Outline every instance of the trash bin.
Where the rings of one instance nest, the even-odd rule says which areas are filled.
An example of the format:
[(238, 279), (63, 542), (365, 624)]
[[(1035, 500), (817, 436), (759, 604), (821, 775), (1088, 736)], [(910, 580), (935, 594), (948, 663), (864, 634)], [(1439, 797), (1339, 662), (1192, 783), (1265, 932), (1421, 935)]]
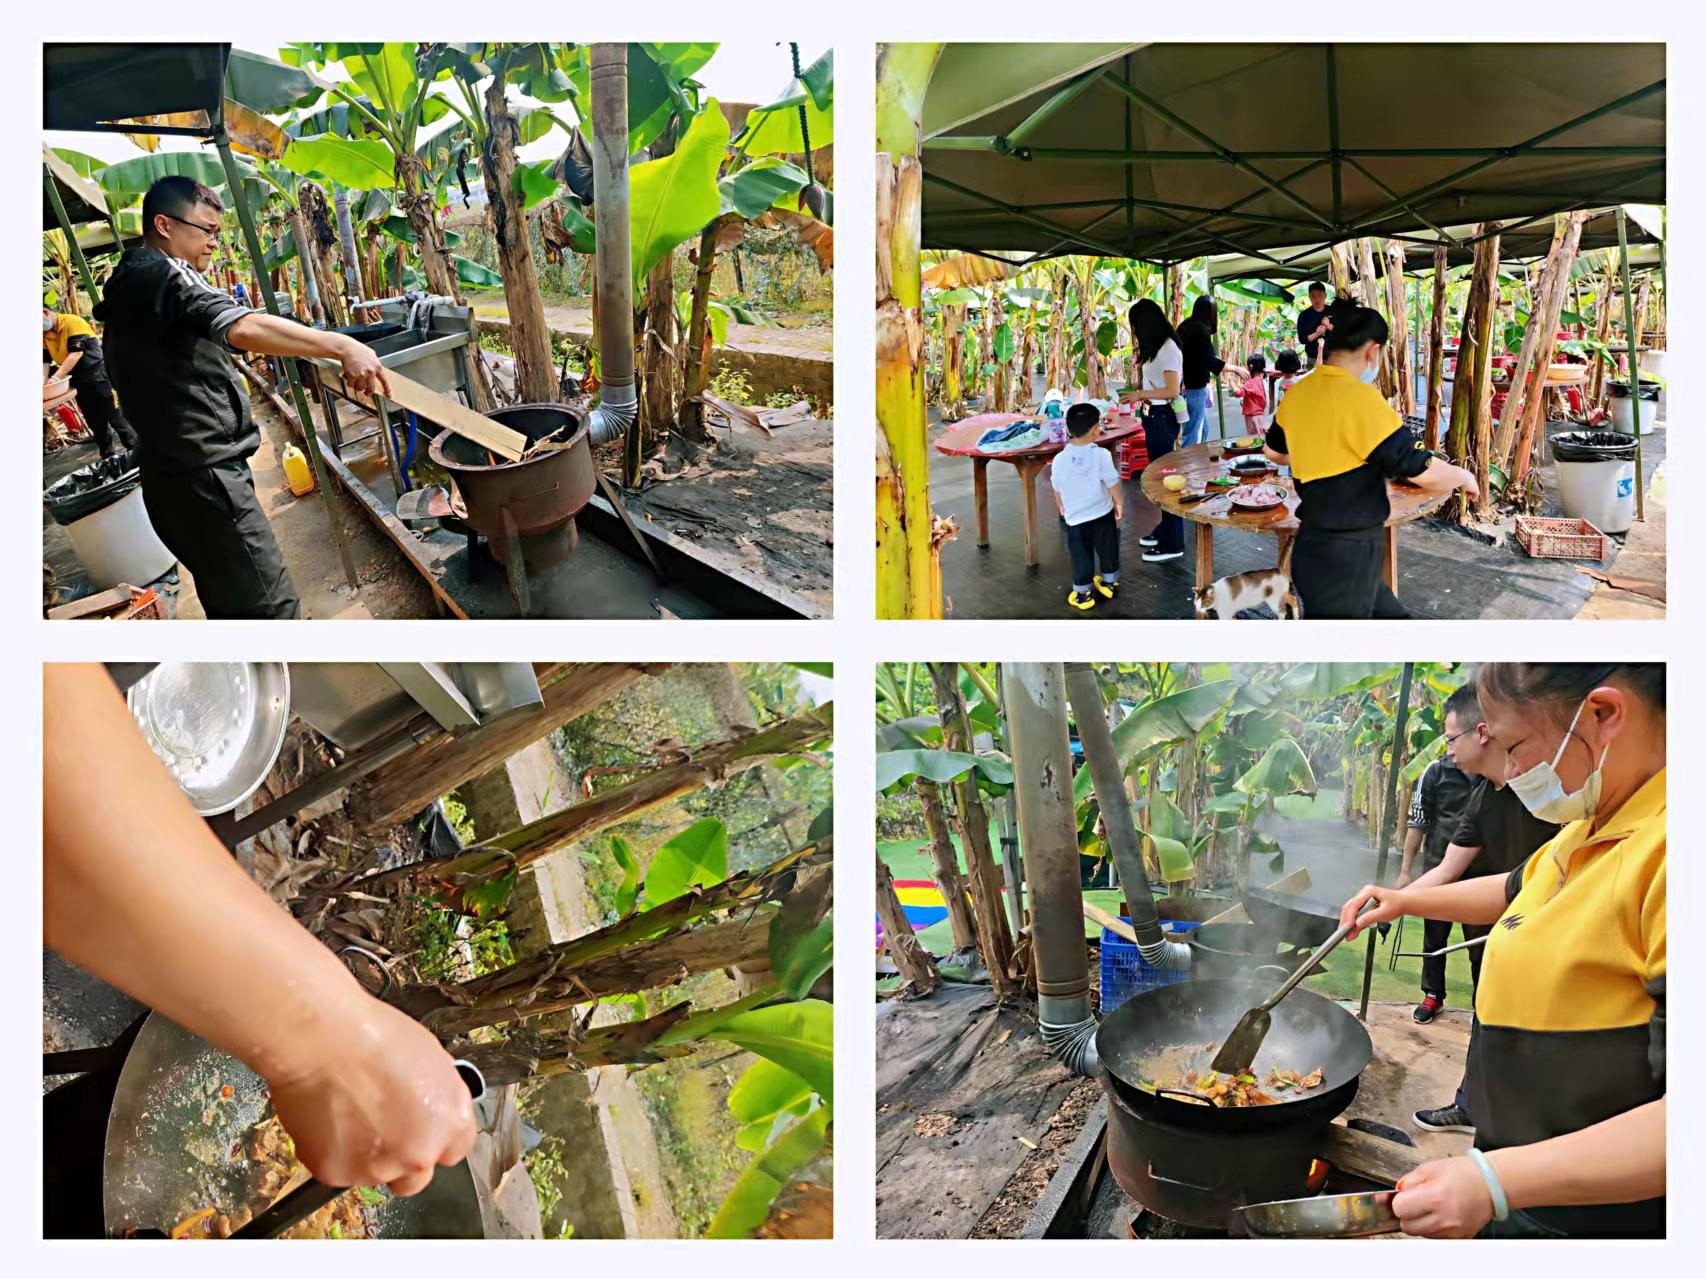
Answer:
[[(1635, 429), (1633, 401), (1629, 381), (1612, 381), (1609, 386), (1609, 400), (1613, 427), (1616, 431), (1632, 435)], [(1653, 430), (1656, 420), (1660, 388), (1657, 382), (1642, 378), (1640, 382), (1640, 434), (1647, 434)]]
[(1605, 533), (1626, 533), (1633, 521), (1635, 503), (1634, 476), (1635, 436), (1628, 432), (1602, 431), (1567, 431), (1552, 435), (1551, 442), (1557, 475), (1560, 507), (1567, 516), (1586, 520)]
[(133, 454), (124, 454), (82, 467), (54, 483), (42, 495), (48, 515), (65, 529), (81, 564), (97, 587), (107, 589), (124, 583), (142, 586), (167, 573), (177, 561), (154, 532), (144, 504), (138, 465)]

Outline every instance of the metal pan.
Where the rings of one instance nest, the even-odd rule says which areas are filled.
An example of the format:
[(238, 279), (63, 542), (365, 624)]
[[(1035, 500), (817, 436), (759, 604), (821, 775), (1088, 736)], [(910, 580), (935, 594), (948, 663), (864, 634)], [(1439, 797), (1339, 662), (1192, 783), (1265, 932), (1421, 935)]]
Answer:
[(201, 816), (209, 816), (233, 810), (263, 784), (281, 751), (290, 716), (289, 669), (282, 663), (173, 662), (160, 664), (130, 687), (125, 698), (145, 738)]
[(1401, 1223), (1391, 1207), (1394, 1190), (1381, 1190), (1351, 1194), (1319, 1196), (1246, 1205), (1237, 1210), (1248, 1233), (1255, 1237), (1320, 1238), (1352, 1238), (1393, 1232), (1401, 1229)]
[(1095, 1040), (1100, 1060), (1124, 1100), (1142, 1114), (1146, 1110), (1165, 1122), (1212, 1131), (1247, 1131), (1337, 1115), (1353, 1100), (1359, 1075), (1373, 1056), (1367, 1028), (1337, 1003), (1311, 991), (1295, 990), (1272, 1011), (1272, 1025), (1252, 1070), (1261, 1080), (1270, 1068), (1323, 1071), (1323, 1086), (1295, 1098), (1282, 1095), (1275, 1105), (1223, 1109), (1172, 1093), (1159, 1093), (1143, 1086), (1189, 1066), (1206, 1073), (1217, 1046), (1236, 1024), (1241, 1015), (1272, 992), (1276, 983), (1248, 980), (1189, 980), (1138, 994), (1103, 1019)]
[[(108, 1124), (104, 1166), (103, 1204), (107, 1236), (120, 1238), (135, 1232), (165, 1232), (191, 1214), (211, 1205), (226, 1213), (255, 1202), (260, 1170), (248, 1161), (230, 1156), (271, 1109), (264, 1081), (239, 1062), (155, 1012), (143, 1025), (120, 1073)], [(370, 1210), (375, 1238), (482, 1238), (483, 1228), (474, 1181), (465, 1161), (453, 1167), (438, 1169), (429, 1187), (408, 1199), (390, 1198)]]
[(1241, 894), (1241, 902), (1251, 922), (1284, 941), (1299, 947), (1315, 947), (1325, 941), (1337, 928), (1341, 903), (1328, 903), (1297, 894), (1276, 892), (1266, 888), (1247, 887)]

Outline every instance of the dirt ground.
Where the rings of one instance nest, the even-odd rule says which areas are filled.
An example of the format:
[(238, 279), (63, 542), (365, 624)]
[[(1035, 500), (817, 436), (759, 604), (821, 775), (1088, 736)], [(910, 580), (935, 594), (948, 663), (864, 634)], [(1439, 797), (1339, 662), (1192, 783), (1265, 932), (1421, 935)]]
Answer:
[[(318, 491), (300, 499), (291, 494), (278, 457), (290, 437), (286, 424), (260, 395), (251, 398), (251, 411), (261, 431), (261, 447), (250, 461), (258, 497), (272, 527), (301, 600), (304, 620), (427, 618), (437, 615), (432, 592), (344, 491), (334, 485), (334, 506), (349, 543), (361, 583), (359, 592), (350, 591), (328, 522), (324, 496)], [(191, 574), (183, 570), (175, 615), (180, 618), (204, 618)]]
[[(806, 358), (828, 357), (833, 351), (833, 325), (809, 325), (796, 328), (775, 328), (745, 325), (733, 322), (728, 325), (726, 348)], [(545, 308), (546, 319), (551, 329), (578, 337), (589, 337), (592, 331), (591, 303), (550, 305)], [(474, 305), (478, 316), (507, 319), (507, 309), (500, 295), (494, 299), (478, 299)]]
[(1051, 1179), (1059, 1169), (1066, 1152), (1076, 1139), (1101, 1096), (1102, 1090), (1098, 1080), (1086, 1079), (1075, 1086), (1054, 1116), (1050, 1118), (1046, 1132), (972, 1230), (971, 1238), (1014, 1238), (1020, 1234)]

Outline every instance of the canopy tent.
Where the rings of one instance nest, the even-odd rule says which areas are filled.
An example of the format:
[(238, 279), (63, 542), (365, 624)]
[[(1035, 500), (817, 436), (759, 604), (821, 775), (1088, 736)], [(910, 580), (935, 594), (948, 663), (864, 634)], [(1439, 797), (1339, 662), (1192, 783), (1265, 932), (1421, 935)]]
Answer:
[(43, 231), (60, 227), (60, 220), (53, 203), (53, 192), (57, 192), (65, 213), (74, 226), (103, 219), (107, 216), (105, 200), (99, 187), (95, 182), (78, 174), (72, 166), (44, 145), (42, 158), (46, 181), (51, 184), (53, 191), (44, 188)]
[[(1280, 262), (1245, 254), (1215, 255), (1206, 260), (1210, 280), (1261, 279), (1297, 283), (1330, 278), (1330, 253), (1326, 247), (1298, 247), (1277, 249), (1273, 254)], [(1550, 248), (1553, 233), (1551, 216), (1500, 232), (1500, 263), (1521, 264), (1544, 260)], [(1580, 253), (1618, 248), (1616, 209), (1597, 211), (1582, 228)], [(1633, 218), (1627, 222), (1631, 266), (1639, 268), (1660, 266), (1659, 240)], [(1433, 249), (1440, 237), (1429, 233), (1404, 242), (1406, 275), (1432, 271)], [(1471, 262), (1475, 229), (1472, 225), (1441, 228), (1459, 243), (1447, 246), (1447, 266), (1458, 267)], [(1374, 257), (1376, 274), (1384, 277), (1384, 258), (1378, 254)]]
[[(248, 201), (242, 197), (243, 172), (231, 150), (224, 122), (224, 104), (228, 93), (254, 111), (281, 110), (318, 89), (311, 76), (270, 60), (232, 52), (230, 44), (48, 44), (44, 44), (44, 128), (52, 130), (202, 137), (216, 145), (236, 216), (265, 309), (277, 317), (282, 313), (265, 264), (265, 254)], [(308, 438), (307, 456), (319, 492), (328, 491), (316, 428), (293, 359), (282, 362), (300, 424)], [(326, 511), (349, 587), (359, 592), (360, 583), (341, 522), (329, 504)], [(57, 223), (71, 243), (81, 273), (94, 292), (67, 210)], [(149, 118), (200, 112), (205, 123), (160, 122)], [(44, 161), (47, 188), (53, 189), (51, 170)]]
[(1285, 246), (1312, 248), (1358, 236), (1436, 235), (1440, 225), (1542, 217), (1557, 209), (1665, 202), (1665, 47), (1661, 44), (1500, 44), (1024, 45), (947, 44), (930, 81), (923, 114), (923, 246), (995, 254), (1015, 250), (1032, 258), (1078, 253), (1172, 262), (1231, 251), (1281, 263)]

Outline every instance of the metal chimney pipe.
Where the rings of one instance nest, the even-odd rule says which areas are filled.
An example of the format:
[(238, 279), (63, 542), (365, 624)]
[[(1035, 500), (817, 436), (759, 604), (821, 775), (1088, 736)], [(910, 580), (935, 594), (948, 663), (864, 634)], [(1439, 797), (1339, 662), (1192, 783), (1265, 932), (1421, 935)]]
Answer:
[(1032, 915), (1033, 952), (1039, 999), (1039, 1030), (1049, 1051), (1079, 1074), (1094, 1076), (1098, 1065), (1094, 1039), (1097, 1022), (1091, 1010), (1083, 912), (1063, 671), (1059, 663), (1005, 663), (1001, 663), (1004, 708), (1008, 717), (1023, 858)]
[(1141, 839), (1134, 823), (1095, 670), (1087, 663), (1068, 663), (1065, 667), (1065, 681), (1100, 810), (1105, 833), (1129, 911), (1140, 954), (1151, 966), (1179, 970), (1190, 966), (1192, 955), (1188, 946), (1166, 939), (1161, 929), (1143, 859)]
[(623, 436), (636, 420), (637, 408), (633, 344), (633, 298), (628, 159), (628, 48), (626, 43), (593, 43), (589, 49), (592, 126), (593, 211), (595, 230), (595, 276), (598, 293), (598, 332), (602, 387), (600, 404), (593, 411), (589, 428), (590, 442), (596, 446)]

